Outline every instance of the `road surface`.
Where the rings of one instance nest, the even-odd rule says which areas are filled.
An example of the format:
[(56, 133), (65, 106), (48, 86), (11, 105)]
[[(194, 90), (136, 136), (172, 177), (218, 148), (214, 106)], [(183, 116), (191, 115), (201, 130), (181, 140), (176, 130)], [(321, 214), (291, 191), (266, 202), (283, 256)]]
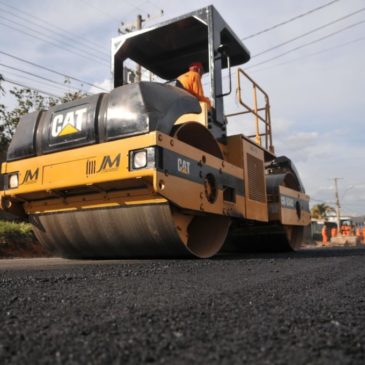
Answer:
[(140, 364), (144, 363), (187, 364), (203, 363), (212, 364), (365, 364), (365, 250), (361, 249), (306, 250), (295, 254), (243, 255), (236, 257), (224, 256), (209, 260), (77, 261), (56, 259), (0, 260), (0, 364)]

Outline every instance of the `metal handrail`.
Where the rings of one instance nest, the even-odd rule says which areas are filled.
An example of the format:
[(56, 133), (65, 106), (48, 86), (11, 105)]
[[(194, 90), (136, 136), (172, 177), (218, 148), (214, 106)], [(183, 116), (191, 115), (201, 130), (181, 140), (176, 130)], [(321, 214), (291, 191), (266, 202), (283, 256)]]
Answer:
[[(237, 73), (237, 94), (238, 102), (247, 110), (240, 112), (234, 113), (226, 115), (226, 117), (235, 116), (245, 114), (254, 114), (255, 120), (256, 134), (248, 137), (251, 138), (255, 137), (255, 141), (258, 145), (262, 146), (262, 141), (261, 137), (264, 137), (264, 145), (263, 147), (273, 153), (274, 153), (274, 147), (272, 144), (272, 138), (271, 123), (270, 108), (269, 97), (267, 93), (245, 72), (242, 69), (238, 68)], [(252, 86), (254, 103), (253, 108), (244, 102), (242, 98), (241, 83), (241, 75), (251, 82)], [(265, 101), (265, 105), (261, 107), (258, 106), (257, 90), (264, 96)], [(260, 122), (264, 123), (265, 127), (265, 132), (263, 133), (260, 132)], [(259, 114), (264, 111), (264, 116)]]

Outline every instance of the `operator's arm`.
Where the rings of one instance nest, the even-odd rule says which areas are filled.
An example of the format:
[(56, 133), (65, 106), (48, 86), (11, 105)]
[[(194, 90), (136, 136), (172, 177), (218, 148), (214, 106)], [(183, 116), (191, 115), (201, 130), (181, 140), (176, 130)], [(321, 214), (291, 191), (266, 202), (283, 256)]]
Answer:
[(204, 96), (204, 91), (202, 86), (201, 79), (200, 75), (197, 72), (195, 76), (194, 74), (192, 85), (192, 90), (199, 100), (207, 103), (209, 108), (211, 108), (211, 102), (209, 98)]

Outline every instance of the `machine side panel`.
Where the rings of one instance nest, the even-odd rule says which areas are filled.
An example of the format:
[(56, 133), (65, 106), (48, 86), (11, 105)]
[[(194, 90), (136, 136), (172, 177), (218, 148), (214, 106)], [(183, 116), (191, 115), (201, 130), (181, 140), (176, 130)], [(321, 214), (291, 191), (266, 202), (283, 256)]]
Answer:
[[(224, 156), (227, 161), (232, 164), (240, 168), (241, 172), (240, 173), (242, 177), (243, 188), (245, 189), (245, 177), (244, 164), (243, 141), (241, 135), (235, 135), (227, 137), (227, 144), (223, 147), (224, 152)], [(241, 202), (237, 202), (237, 208), (241, 213), (244, 218), (246, 218), (246, 197), (245, 195)]]
[(244, 198), (245, 194), (242, 170), (231, 164), (176, 139), (160, 134), (158, 140), (158, 144), (161, 148), (160, 152), (162, 153), (157, 179), (158, 192), (163, 196), (180, 207), (186, 209), (238, 217), (243, 217)]
[(264, 165), (264, 151), (260, 148), (249, 142), (243, 140), (244, 168), (245, 190), (247, 191), (246, 200), (246, 219), (268, 222), (268, 211), (266, 193), (266, 189)]
[(7, 161), (13, 161), (21, 159), (26, 158), (32, 157), (36, 155), (36, 146), (35, 135), (39, 121), (44, 113), (44, 110), (39, 112), (35, 112), (25, 115), (21, 117), (17, 127), (17, 132), (13, 137), (7, 152)]
[[(139, 177), (152, 175), (149, 169), (129, 171), (128, 167), (129, 161), (129, 151), (155, 145), (156, 135), (154, 132), (149, 134), (111, 142), (98, 144), (82, 148), (54, 153), (23, 160), (11, 162), (6, 164), (6, 173), (5, 178), (12, 173), (17, 173), (19, 181), (19, 187), (12, 189), (9, 188), (4, 191), (6, 196), (19, 198), (28, 200), (49, 198), (57, 195), (57, 189), (64, 189), (68, 190), (82, 186), (86, 187), (95, 184), (107, 184), (111, 185), (126, 178), (131, 179), (135, 179)], [(126, 188), (119, 184), (121, 188)]]
[(285, 225), (307, 226), (310, 222), (309, 197), (305, 194), (283, 186), (279, 186), (279, 195), (280, 213), (281, 223)]

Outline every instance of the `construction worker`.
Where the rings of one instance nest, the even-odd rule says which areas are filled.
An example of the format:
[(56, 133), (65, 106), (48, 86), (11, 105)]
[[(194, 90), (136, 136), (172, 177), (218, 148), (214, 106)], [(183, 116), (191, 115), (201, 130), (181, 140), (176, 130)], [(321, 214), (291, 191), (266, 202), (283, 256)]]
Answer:
[(347, 230), (347, 226), (346, 225), (342, 225), (340, 231), (342, 235), (346, 235)]
[(337, 235), (337, 228), (333, 227), (332, 229), (331, 227), (331, 237), (336, 237)]
[(205, 97), (201, 81), (201, 78), (204, 72), (204, 68), (202, 62), (193, 62), (189, 67), (189, 71), (183, 74), (177, 78), (177, 86), (180, 86), (196, 97), (199, 99), (197, 100), (207, 103), (209, 108), (211, 108), (211, 103), (209, 98)]
[(322, 240), (323, 246), (327, 245), (328, 244), (328, 240), (327, 229), (326, 225), (323, 225), (321, 233), (322, 233)]
[(358, 238), (358, 242), (362, 241), (361, 240), (361, 230), (358, 226), (355, 231), (356, 238), (357, 236)]

